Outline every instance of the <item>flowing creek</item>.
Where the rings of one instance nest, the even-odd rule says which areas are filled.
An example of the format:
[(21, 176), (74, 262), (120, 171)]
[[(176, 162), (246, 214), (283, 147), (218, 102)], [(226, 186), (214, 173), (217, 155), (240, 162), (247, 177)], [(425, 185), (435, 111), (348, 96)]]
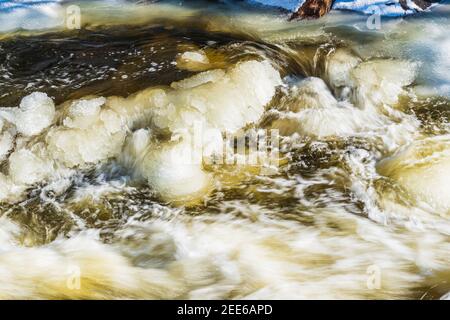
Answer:
[[(450, 10), (444, 5), (430, 13), (398, 19), (381, 18), (381, 30), (367, 30), (365, 15), (334, 11), (320, 20), (288, 22), (285, 15), (239, 2), (182, 4), (95, 1), (81, 4), (82, 30), (53, 29), (10, 31), (0, 35), (0, 298), (143, 298), (160, 299), (317, 298), (438, 299), (450, 292), (450, 42)], [(267, 149), (253, 150), (248, 133), (264, 136)]]

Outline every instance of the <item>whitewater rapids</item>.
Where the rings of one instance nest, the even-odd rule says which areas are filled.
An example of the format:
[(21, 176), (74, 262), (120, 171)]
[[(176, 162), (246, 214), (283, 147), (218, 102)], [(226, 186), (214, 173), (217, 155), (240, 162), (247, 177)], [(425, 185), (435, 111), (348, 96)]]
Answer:
[[(350, 31), (338, 14), (330, 14), (328, 28), (319, 28), (315, 21), (289, 24), (274, 14), (246, 12), (211, 10), (212, 17), (200, 18), (198, 8), (171, 6), (164, 3), (121, 7), (125, 15), (113, 23), (88, 4), (85, 30), (75, 35), (58, 30), (51, 34), (7, 33), (0, 47), (1, 78), (0, 113), (0, 298), (21, 299), (93, 298), (210, 299), (344, 299), (443, 298), (450, 290), (450, 223), (450, 135), (448, 121), (447, 62), (443, 57), (429, 62), (422, 57), (423, 41), (437, 43), (432, 52), (439, 58), (446, 47), (444, 30), (450, 21), (443, 17), (441, 27), (431, 20), (411, 37), (407, 31), (416, 30), (421, 20), (387, 23), (384, 37), (356, 29)], [(252, 149), (248, 133), (270, 135), (270, 149)], [(49, 62), (31, 60), (33, 50), (44, 51)], [(17, 48), (17, 56), (4, 59), (2, 54), (10, 47)], [(37, 71), (29, 73), (20, 68), (26, 61)], [(136, 17), (136, 22), (124, 25), (127, 18)], [(53, 45), (67, 40), (66, 47)]]

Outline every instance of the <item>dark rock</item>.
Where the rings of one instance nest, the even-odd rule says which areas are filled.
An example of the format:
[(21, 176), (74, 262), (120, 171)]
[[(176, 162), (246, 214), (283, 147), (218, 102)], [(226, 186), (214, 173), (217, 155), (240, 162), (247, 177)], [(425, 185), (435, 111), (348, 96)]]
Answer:
[(321, 17), (330, 11), (334, 0), (306, 0), (304, 4), (295, 12), (294, 12), (290, 18), (290, 20), (298, 18), (306, 18), (310, 19), (311, 18), (316, 19)]

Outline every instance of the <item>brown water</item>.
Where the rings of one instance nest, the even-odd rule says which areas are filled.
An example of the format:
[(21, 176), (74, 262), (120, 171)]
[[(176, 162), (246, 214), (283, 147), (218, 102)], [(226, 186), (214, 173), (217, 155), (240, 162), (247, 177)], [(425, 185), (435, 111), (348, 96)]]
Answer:
[[(448, 124), (450, 103), (445, 76), (450, 64), (444, 52), (449, 40), (445, 34), (450, 22), (446, 14), (438, 12), (424, 20), (419, 18), (386, 21), (382, 30), (375, 32), (365, 30), (362, 16), (335, 13), (320, 21), (285, 22), (284, 17), (268, 12), (220, 5), (208, 8), (151, 4), (98, 10), (94, 5), (82, 7), (87, 17), (81, 31), (18, 32), (6, 34), (0, 44), (0, 105), (15, 109), (2, 109), (0, 199), (0, 298), (197, 298), (201, 299), (274, 298), (438, 299), (449, 292), (450, 137)], [(196, 121), (222, 135), (230, 134), (242, 137), (242, 129), (277, 130), (277, 166), (268, 169), (265, 164), (221, 164), (213, 153), (204, 153), (201, 163), (186, 163), (178, 157), (199, 147), (185, 142), (195, 129)], [(206, 135), (202, 147), (217, 150), (217, 136)], [(248, 144), (244, 154), (253, 155)], [(115, 20), (110, 14), (122, 12)], [(21, 102), (22, 114), (15, 111)]]

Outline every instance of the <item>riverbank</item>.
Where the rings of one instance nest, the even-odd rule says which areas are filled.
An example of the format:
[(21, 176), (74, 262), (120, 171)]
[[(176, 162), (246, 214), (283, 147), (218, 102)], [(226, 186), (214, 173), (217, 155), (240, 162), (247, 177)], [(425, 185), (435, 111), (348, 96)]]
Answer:
[(13, 299), (285, 299), (439, 299), (449, 293), (450, 238), (449, 207), (450, 104), (449, 15), (445, 5), (428, 13), (400, 18), (382, 17), (380, 29), (368, 29), (366, 15), (334, 10), (320, 19), (288, 21), (286, 13), (241, 2), (215, 3), (208, 1), (181, 5), (170, 3), (78, 2), (82, 16), (79, 30), (57, 25), (49, 29), (4, 31), (0, 47), (0, 298)]

